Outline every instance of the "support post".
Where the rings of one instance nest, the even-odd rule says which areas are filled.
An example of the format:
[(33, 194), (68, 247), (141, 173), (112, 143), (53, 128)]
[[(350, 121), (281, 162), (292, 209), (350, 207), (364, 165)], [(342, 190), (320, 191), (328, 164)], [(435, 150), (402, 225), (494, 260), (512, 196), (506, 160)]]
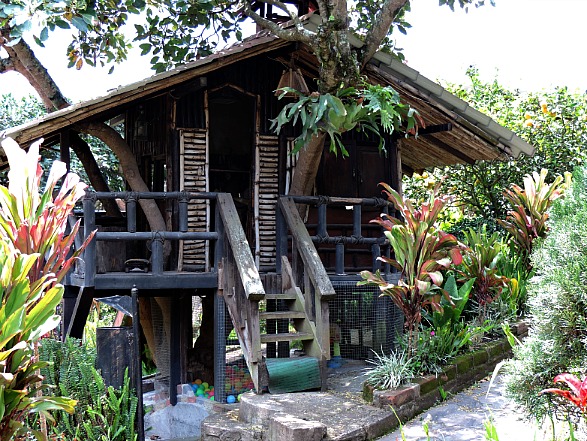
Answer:
[(226, 399), (225, 386), (226, 345), (226, 329), (225, 306), (224, 298), (219, 295), (215, 295), (214, 300), (215, 325), (214, 328), (214, 370), (215, 400), (221, 403), (224, 403)]
[[(171, 320), (170, 329), (170, 351), (169, 355), (170, 357), (169, 364), (170, 368), (169, 377), (169, 388), (170, 404), (174, 407), (177, 403), (177, 387), (180, 382), (180, 356), (181, 358), (180, 349), (180, 320)], [(177, 296), (171, 297), (171, 317), (179, 317), (179, 304)]]
[(136, 232), (136, 209), (138, 194), (134, 192), (128, 194), (126, 201), (127, 228), (128, 232), (132, 233)]
[(155, 232), (155, 236), (151, 243), (151, 269), (153, 274), (159, 275), (163, 273), (164, 265), (163, 248), (164, 239)]
[(345, 274), (344, 267), (344, 252), (345, 254), (344, 243), (340, 241), (336, 243), (335, 264), (335, 270), (337, 275), (343, 275)]
[(278, 204), (276, 212), (276, 236), (277, 234), (276, 242), (276, 272), (280, 274), (282, 270), (282, 256), (287, 256), (288, 240), (287, 234), (288, 232), (287, 225), (282, 210)]
[[(83, 257), (85, 262), (84, 281), (84, 287), (93, 287), (95, 283), (96, 265), (96, 238), (93, 238), (84, 251)], [(92, 192), (87, 192), (83, 200), (84, 218), (84, 238), (88, 238), (96, 228), (95, 213), (95, 207), (96, 195)]]
[(137, 424), (138, 440), (145, 440), (144, 427), (144, 415), (142, 381), (142, 371), (140, 345), (140, 322), (138, 298), (138, 290), (135, 284), (131, 290), (133, 319), (134, 349), (135, 355), (134, 359), (136, 376), (135, 381), (135, 385), (137, 397)]

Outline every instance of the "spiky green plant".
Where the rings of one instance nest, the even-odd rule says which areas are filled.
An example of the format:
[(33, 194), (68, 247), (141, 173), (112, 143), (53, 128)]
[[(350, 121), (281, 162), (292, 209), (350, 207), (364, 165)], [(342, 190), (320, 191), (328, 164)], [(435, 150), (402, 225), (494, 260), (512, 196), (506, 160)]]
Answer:
[(481, 324), (484, 322), (487, 306), (500, 296), (504, 288), (508, 286), (508, 278), (500, 274), (498, 264), (503, 257), (502, 251), (505, 247), (503, 240), (499, 233), (488, 234), (485, 225), (478, 231), (470, 229), (464, 233), (465, 239), (465, 243), (468, 247), (463, 254), (463, 262), (458, 272), (467, 280), (474, 279), (473, 294), (480, 308), (479, 319)]
[(393, 352), (388, 355), (381, 355), (373, 350), (375, 358), (366, 361), (374, 366), (367, 371), (367, 383), (376, 388), (383, 389), (393, 389), (408, 381), (415, 376), (414, 370), (409, 358), (407, 356), (406, 352)]

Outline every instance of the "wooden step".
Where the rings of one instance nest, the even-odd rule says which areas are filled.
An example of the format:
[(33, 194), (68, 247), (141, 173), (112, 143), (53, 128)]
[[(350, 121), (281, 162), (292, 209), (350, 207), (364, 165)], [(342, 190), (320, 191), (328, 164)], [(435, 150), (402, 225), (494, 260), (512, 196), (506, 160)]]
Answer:
[(298, 298), (297, 297), (296, 293), (279, 293), (277, 294), (265, 294), (265, 300), (295, 300)]
[(288, 341), (290, 342), (298, 340), (311, 340), (315, 337), (310, 333), (280, 333), (276, 334), (261, 334), (260, 339), (261, 343), (270, 343), (284, 341)]
[(302, 319), (306, 317), (305, 313), (302, 311), (291, 311), (286, 311), (261, 312), (260, 312), (258, 318), (267, 320), (276, 319)]

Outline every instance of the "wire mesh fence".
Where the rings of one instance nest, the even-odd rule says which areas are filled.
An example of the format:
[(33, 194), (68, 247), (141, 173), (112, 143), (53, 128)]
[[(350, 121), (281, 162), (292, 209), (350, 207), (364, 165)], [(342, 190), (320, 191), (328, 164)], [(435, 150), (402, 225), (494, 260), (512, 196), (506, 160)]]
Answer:
[(396, 348), (397, 337), (401, 334), (403, 326), (403, 315), (389, 297), (380, 297), (379, 287), (365, 286), (357, 286), (356, 281), (334, 282), (334, 287), (337, 294), (335, 298), (329, 302), (330, 314), (330, 333), (331, 347), (338, 343), (340, 354), (343, 358), (365, 360), (373, 357), (373, 352), (388, 354)]

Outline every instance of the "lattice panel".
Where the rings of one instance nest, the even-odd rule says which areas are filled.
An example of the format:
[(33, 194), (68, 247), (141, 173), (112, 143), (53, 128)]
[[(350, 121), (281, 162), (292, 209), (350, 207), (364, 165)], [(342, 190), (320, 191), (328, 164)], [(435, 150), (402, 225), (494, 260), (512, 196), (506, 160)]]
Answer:
[[(207, 138), (205, 130), (183, 130), (181, 134), (181, 154), (182, 162), (181, 167), (183, 190), (190, 192), (207, 192), (207, 179), (206, 175), (207, 169)], [(207, 241), (185, 240), (182, 245), (182, 256), (180, 260), (182, 266), (186, 265), (198, 267), (205, 267), (207, 262), (208, 246)], [(206, 231), (208, 227), (209, 211), (209, 202), (202, 200), (191, 200), (188, 206), (188, 231)]]
[(260, 136), (259, 141), (260, 176), (259, 183), (259, 219), (258, 223), (259, 233), (259, 260), (260, 266), (275, 266), (275, 251), (276, 219), (275, 215), (276, 207), (279, 191), (278, 168), (279, 160), (279, 149), (278, 138), (275, 136)]

